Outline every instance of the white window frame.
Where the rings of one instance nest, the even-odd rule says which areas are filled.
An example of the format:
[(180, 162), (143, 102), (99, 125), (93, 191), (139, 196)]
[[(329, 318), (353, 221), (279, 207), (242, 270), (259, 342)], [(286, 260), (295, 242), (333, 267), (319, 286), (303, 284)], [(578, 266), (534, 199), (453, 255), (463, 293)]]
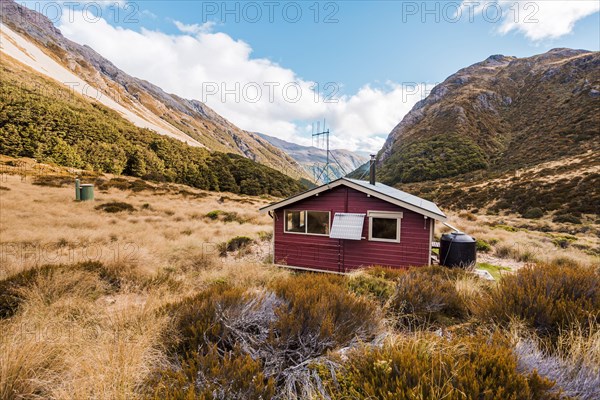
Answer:
[[(403, 217), (403, 212), (372, 211), (368, 211), (369, 225), (369, 241), (381, 242), (394, 243), (400, 243), (401, 239), (401, 221)], [(396, 240), (386, 239), (374, 238), (372, 233), (373, 227), (373, 218), (384, 219), (397, 219), (397, 225)]]
[[(328, 232), (332, 231), (331, 230), (331, 211), (315, 210), (310, 210), (284, 209), (283, 227), (284, 233), (289, 234), (303, 235), (314, 236), (329, 237), (329, 233), (325, 234), (309, 233), (307, 232), (308, 226), (308, 212), (328, 213)], [(301, 212), (305, 214), (305, 232), (291, 232), (287, 230), (287, 212)]]

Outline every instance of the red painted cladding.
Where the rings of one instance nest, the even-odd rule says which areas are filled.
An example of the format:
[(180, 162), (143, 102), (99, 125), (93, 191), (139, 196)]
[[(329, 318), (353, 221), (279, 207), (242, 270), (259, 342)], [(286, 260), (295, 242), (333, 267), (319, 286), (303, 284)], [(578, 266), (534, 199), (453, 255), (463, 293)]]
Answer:
[[(345, 272), (365, 266), (380, 265), (399, 268), (403, 267), (427, 265), (430, 257), (430, 225), (432, 220), (417, 213), (373, 197), (368, 197), (365, 193), (343, 186), (339, 186), (275, 211), (274, 247), (275, 263), (292, 266), (336, 272)], [(331, 239), (325, 236), (284, 233), (284, 210), (331, 211), (331, 223), (336, 212), (362, 213), (367, 214), (368, 211), (381, 211), (402, 212), (400, 243), (390, 243), (365, 240), (360, 241)], [(368, 238), (369, 226), (369, 218), (365, 217), (362, 237)]]

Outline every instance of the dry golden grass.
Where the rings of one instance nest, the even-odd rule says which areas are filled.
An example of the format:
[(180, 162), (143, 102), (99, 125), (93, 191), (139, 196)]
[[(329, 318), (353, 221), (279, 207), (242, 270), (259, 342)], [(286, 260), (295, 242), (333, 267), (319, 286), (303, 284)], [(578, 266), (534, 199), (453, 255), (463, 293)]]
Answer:
[[(18, 291), (23, 301), (16, 315), (0, 321), (0, 398), (111, 399), (134, 399), (140, 397), (141, 388), (152, 370), (168, 362), (162, 343), (171, 322), (162, 310), (165, 305), (197, 293), (215, 282), (228, 282), (248, 288), (259, 288), (288, 275), (288, 271), (264, 265), (266, 243), (260, 242), (261, 232), (272, 232), (272, 220), (256, 211), (268, 200), (204, 192), (171, 184), (173, 190), (158, 192), (146, 191), (136, 192), (111, 189), (105, 192), (97, 190), (95, 202), (73, 202), (73, 187), (44, 187), (33, 185), (31, 176), (2, 174), (0, 185), (10, 190), (0, 190), (0, 280), (39, 265), (60, 264), (74, 267), (58, 269), (54, 274), (40, 276), (31, 284)], [(590, 262), (589, 256), (573, 248), (557, 249), (545, 234), (527, 231), (511, 232), (492, 228), (485, 223), (499, 223), (490, 216), (475, 216), (475, 220), (452, 216), (450, 222), (478, 238), (497, 241), (496, 247), (513, 243), (529, 243), (547, 256), (568, 256), (582, 262)], [(245, 257), (219, 257), (218, 244), (240, 235), (258, 239), (253, 253)], [(463, 277), (455, 283), (459, 294), (466, 299), (476, 299), (485, 286), (474, 277)], [(110, 274), (119, 278), (120, 286), (116, 289), (97, 274), (74, 266), (81, 261), (99, 261)], [(106, 202), (124, 202), (132, 205), (137, 211), (111, 214), (94, 208)], [(237, 213), (244, 223), (205, 219), (207, 213), (215, 210)], [(598, 245), (598, 239), (576, 235), (581, 242)]]
[[(228, 200), (220, 202), (221, 194), (211, 194), (201, 199), (175, 194), (155, 195), (151, 192), (135, 192), (112, 189), (104, 193), (96, 191), (96, 202), (75, 202), (73, 187), (54, 188), (32, 185), (30, 176), (23, 182), (20, 177), (4, 174), (2, 185), (11, 189), (0, 193), (0, 231), (3, 254), (1, 278), (38, 264), (72, 263), (89, 260), (100, 261), (104, 263), (134, 263), (142, 272), (153, 273), (164, 267), (195, 262), (200, 258), (218, 253), (217, 244), (239, 235), (257, 238), (260, 231), (271, 231), (272, 222), (268, 216), (258, 214), (257, 209), (267, 202), (259, 199), (252, 199), (253, 205), (236, 202), (242, 198), (227, 194)], [(236, 211), (247, 223), (213, 221), (203, 217), (212, 210)], [(129, 203), (137, 209), (133, 212), (108, 213), (94, 209), (98, 204), (115, 201)]]
[[(458, 215), (450, 213), (448, 223), (472, 236), (492, 244), (493, 249), (489, 254), (479, 253), (478, 259), (490, 263), (515, 269), (529, 262), (553, 263), (557, 262), (576, 263), (583, 265), (600, 265), (600, 257), (586, 252), (574, 245), (582, 245), (588, 248), (600, 250), (600, 238), (590, 233), (577, 233), (567, 234), (559, 232), (557, 225), (547, 221), (540, 221), (536, 223), (548, 225), (551, 229), (548, 233), (534, 230), (520, 229), (510, 231), (497, 226), (516, 227), (532, 221), (515, 216), (467, 215), (468, 214)], [(570, 235), (575, 238), (574, 242), (566, 248), (555, 245), (555, 238)], [(451, 230), (446, 227), (437, 223), (436, 228), (436, 236)]]
[[(288, 273), (263, 264), (262, 256), (243, 260), (218, 257), (218, 244), (241, 234), (258, 240), (260, 232), (271, 231), (271, 218), (257, 214), (257, 208), (267, 201), (251, 197), (252, 204), (238, 202), (246, 198), (228, 194), (209, 194), (202, 199), (176, 192), (159, 195), (147, 191), (135, 192), (112, 189), (104, 193), (97, 190), (95, 202), (73, 202), (73, 187), (52, 188), (33, 185), (31, 177), (2, 174), (2, 186), (10, 189), (0, 192), (1, 280), (37, 265), (52, 264), (72, 265), (82, 261), (99, 261), (121, 281), (119, 290), (111, 290), (98, 275), (81, 269), (60, 269), (48, 276), (41, 276), (18, 293), (24, 300), (16, 316), (0, 321), (0, 399), (33, 398), (80, 399), (131, 399), (139, 396), (140, 388), (152, 370), (167, 362), (160, 341), (169, 324), (168, 317), (159, 311), (165, 305), (197, 292), (212, 282), (226, 281), (250, 287), (263, 285)], [(98, 204), (114, 201), (134, 205), (137, 211), (111, 214), (95, 209)], [(203, 216), (214, 209), (237, 213), (246, 223), (213, 221)], [(185, 188), (195, 194), (201, 192)]]

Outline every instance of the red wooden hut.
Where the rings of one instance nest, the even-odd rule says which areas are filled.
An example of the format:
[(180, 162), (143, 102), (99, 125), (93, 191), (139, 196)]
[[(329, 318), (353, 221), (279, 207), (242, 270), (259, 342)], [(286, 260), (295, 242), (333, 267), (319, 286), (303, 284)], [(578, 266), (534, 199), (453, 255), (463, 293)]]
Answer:
[(346, 178), (342, 178), (310, 190), (277, 203), (261, 208), (260, 212), (268, 212), (274, 222), (273, 248), (274, 264), (308, 270), (342, 273), (366, 266), (379, 265), (398, 268), (431, 264), (431, 250), (435, 221), (445, 222), (446, 216), (434, 203), (383, 184)]

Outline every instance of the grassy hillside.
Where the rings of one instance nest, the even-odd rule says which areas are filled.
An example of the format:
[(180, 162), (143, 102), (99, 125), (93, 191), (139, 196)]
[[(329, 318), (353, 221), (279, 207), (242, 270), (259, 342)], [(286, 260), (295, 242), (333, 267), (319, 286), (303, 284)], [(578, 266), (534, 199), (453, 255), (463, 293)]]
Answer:
[[(108, 60), (88, 46), (83, 46), (67, 39), (61, 33), (47, 17), (12, 0), (1, 0), (0, 5), (0, 20), (13, 31), (50, 58), (46, 61), (32, 57), (26, 49), (20, 46), (14, 51), (22, 56), (20, 60), (43, 74), (47, 74), (61, 83), (65, 80), (54, 69), (45, 63), (56, 63), (55, 67), (69, 72), (91, 85), (91, 92), (102, 92), (102, 100), (111, 99), (133, 114), (123, 116), (138, 126), (145, 126), (158, 132), (191, 144), (204, 146), (212, 151), (237, 154), (287, 174), (296, 179), (309, 177), (300, 166), (284, 152), (264, 141), (258, 140), (254, 135), (239, 128), (218, 114), (201, 101), (185, 99), (173, 94), (169, 94), (150, 82), (133, 77), (118, 68)], [(15, 43), (21, 39), (13, 38), (6, 28), (3, 32), (7, 43)], [(113, 107), (112, 102), (105, 102), (108, 107)]]
[(478, 171), (442, 180), (405, 184), (401, 186), (404, 190), (436, 202), (443, 208), (461, 211), (474, 210), (478, 213), (487, 213), (491, 215), (517, 215), (526, 217), (540, 230), (546, 229), (549, 221), (564, 223), (571, 226), (566, 230), (590, 230), (590, 223), (599, 223), (600, 207), (600, 154), (590, 151), (578, 156), (566, 157), (560, 160), (542, 163), (532, 167), (519, 169), (513, 172), (503, 173), (491, 171)]
[(219, 153), (189, 146), (181, 142), (135, 126), (110, 109), (68, 90), (69, 89), (39, 75), (7, 57), (3, 57), (0, 66), (0, 154), (19, 157), (30, 157), (60, 165), (116, 174), (122, 174), (160, 181), (183, 183), (201, 189), (256, 195), (265, 194), (287, 196), (304, 189), (300, 183), (271, 168), (263, 166), (239, 155)]
[[(469, 272), (422, 266), (408, 271), (393, 271), (378, 267), (344, 276), (295, 273), (268, 265), (272, 219), (256, 211), (269, 200), (257, 197), (217, 194), (175, 184), (156, 184), (126, 177), (97, 176), (96, 202), (73, 202), (72, 179), (63, 184), (59, 175), (67, 170), (35, 164), (26, 170), (3, 166), (0, 190), (1, 261), (0, 274), (0, 398), (120, 399), (344, 399), (505, 399), (552, 400), (564, 395), (583, 400), (593, 400), (600, 395), (599, 273), (574, 245), (597, 241), (594, 235), (553, 238), (544, 234), (487, 226), (487, 222), (499, 223), (497, 216), (452, 216), (451, 222), (486, 242), (489, 250), (507, 257), (518, 257), (536, 265), (511, 260), (512, 270), (496, 268), (499, 282), (486, 281)], [(495, 259), (481, 251), (479, 257), (490, 263)], [(530, 248), (510, 246), (515, 241)]]

